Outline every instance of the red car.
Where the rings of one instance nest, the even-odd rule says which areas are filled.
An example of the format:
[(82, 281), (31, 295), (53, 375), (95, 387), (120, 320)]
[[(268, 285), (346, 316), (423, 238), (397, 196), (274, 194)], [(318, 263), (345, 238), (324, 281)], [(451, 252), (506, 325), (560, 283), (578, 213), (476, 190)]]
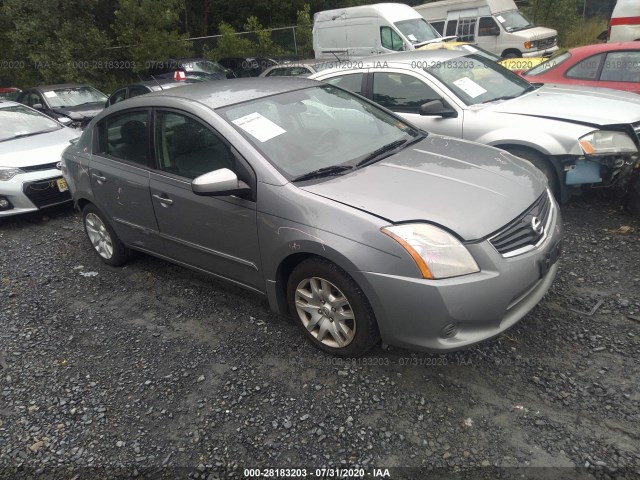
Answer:
[(533, 83), (546, 83), (579, 85), (617, 89), (636, 93), (640, 93), (640, 42), (627, 42), (623, 43), (616, 43), (598, 44), (574, 48), (550, 58), (549, 60), (535, 67), (519, 74), (524, 78)]

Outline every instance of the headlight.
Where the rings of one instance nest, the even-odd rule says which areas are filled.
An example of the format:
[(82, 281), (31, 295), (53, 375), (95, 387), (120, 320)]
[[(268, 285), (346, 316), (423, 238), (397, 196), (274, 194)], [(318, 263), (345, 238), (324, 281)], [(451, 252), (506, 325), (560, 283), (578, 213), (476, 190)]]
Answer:
[(638, 151), (632, 139), (625, 132), (609, 131), (594, 131), (580, 138), (579, 143), (585, 155), (602, 155), (613, 154), (636, 153)]
[(24, 172), (20, 169), (18, 168), (6, 167), (0, 167), (0, 181), (7, 181), (11, 179), (16, 175), (17, 175)]
[(465, 246), (455, 237), (442, 229), (432, 225), (419, 223), (420, 224), (407, 224), (385, 227), (380, 230), (397, 241), (415, 261), (424, 278), (435, 279), (440, 279), (474, 273), (480, 270), (477, 264)]

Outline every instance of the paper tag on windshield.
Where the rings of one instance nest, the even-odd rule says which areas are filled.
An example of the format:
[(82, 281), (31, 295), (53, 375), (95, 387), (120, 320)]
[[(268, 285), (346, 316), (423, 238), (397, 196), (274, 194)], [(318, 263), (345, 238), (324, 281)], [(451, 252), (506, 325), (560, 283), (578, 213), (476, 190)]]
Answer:
[(270, 120), (258, 113), (255, 112), (237, 119), (232, 122), (240, 128), (261, 142), (265, 142), (286, 132), (286, 131)]
[(505, 23), (506, 20), (501, 15), (497, 15), (499, 16), (496, 16), (496, 19), (501, 23)]
[(56, 95), (55, 91), (46, 91), (45, 93), (44, 91), (44, 96), (48, 98), (52, 98), (57, 97), (57, 93)]
[(417, 38), (413, 34), (409, 34), (408, 36), (407, 34), (407, 37), (410, 41), (415, 42), (417, 42)]
[(472, 98), (475, 98), (487, 92), (487, 91), (475, 82), (467, 77), (463, 77), (453, 82), (453, 84), (459, 88)]

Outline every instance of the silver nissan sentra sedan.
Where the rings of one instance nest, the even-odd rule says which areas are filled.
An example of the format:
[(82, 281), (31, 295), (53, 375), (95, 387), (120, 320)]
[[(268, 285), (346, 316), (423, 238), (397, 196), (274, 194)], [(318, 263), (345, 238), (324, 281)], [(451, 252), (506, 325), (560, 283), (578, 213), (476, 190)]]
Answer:
[(121, 265), (135, 249), (224, 279), (266, 296), (273, 311), (292, 315), (315, 347), (340, 356), (360, 356), (381, 340), (388, 344), (420, 350), (443, 352), (459, 349), (500, 334), (527, 314), (547, 292), (557, 272), (562, 230), (561, 215), (543, 174), (527, 162), (495, 148), (427, 133), (366, 99), (330, 85), (300, 78), (267, 78), (209, 82), (142, 96), (118, 103), (101, 113), (89, 124), (78, 142), (63, 152), (63, 172), (77, 206), (82, 210), (86, 233), (97, 254), (106, 264)]

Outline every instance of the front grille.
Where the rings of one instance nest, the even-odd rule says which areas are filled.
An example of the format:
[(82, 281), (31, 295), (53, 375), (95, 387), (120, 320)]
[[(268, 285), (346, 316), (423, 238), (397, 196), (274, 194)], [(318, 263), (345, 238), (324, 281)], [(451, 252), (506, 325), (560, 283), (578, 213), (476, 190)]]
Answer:
[(39, 208), (64, 202), (70, 200), (71, 198), (69, 191), (60, 192), (56, 181), (58, 178), (53, 178), (47, 180), (28, 182), (23, 185), (23, 191), (30, 201), (34, 203)]
[[(553, 204), (549, 193), (545, 192), (526, 211), (490, 238), (489, 240), (496, 250), (505, 257), (512, 257), (526, 252), (533, 249), (546, 237), (552, 215)], [(534, 223), (545, 228), (535, 230)], [(535, 217), (538, 222), (533, 222)]]
[(550, 48), (555, 46), (557, 42), (557, 37), (550, 37), (550, 38), (539, 40), (537, 44), (539, 49), (543, 49)]
[(38, 165), (20, 167), (20, 170), (27, 172), (41, 171), (43, 170), (56, 169), (59, 162), (52, 162), (54, 163), (50, 163)]

